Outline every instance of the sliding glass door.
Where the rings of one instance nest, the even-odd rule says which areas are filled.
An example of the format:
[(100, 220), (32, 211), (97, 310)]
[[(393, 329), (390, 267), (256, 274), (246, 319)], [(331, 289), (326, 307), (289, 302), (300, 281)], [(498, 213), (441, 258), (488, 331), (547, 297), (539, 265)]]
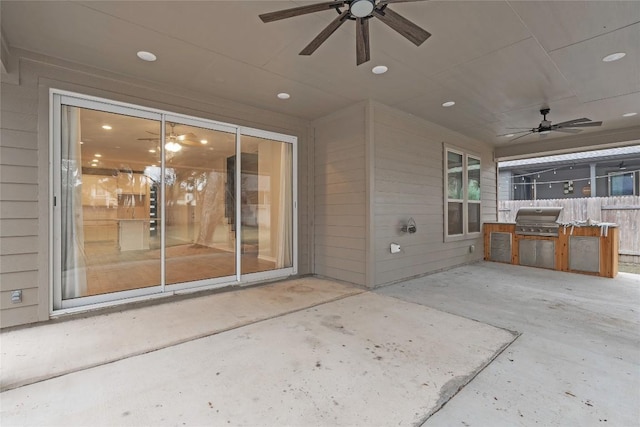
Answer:
[(164, 209), (166, 221), (166, 285), (228, 277), (236, 278), (236, 258), (235, 235), (232, 219), (225, 215), (228, 210), (225, 203), (226, 179), (226, 159), (236, 153), (236, 129), (219, 126), (212, 128), (203, 127), (207, 124), (190, 120), (188, 125), (182, 117), (167, 117), (165, 123), (165, 133), (167, 141), (165, 148), (165, 193)]
[(146, 168), (160, 165), (160, 151), (146, 150), (136, 138), (145, 135), (137, 133), (137, 128), (160, 134), (161, 121), (152, 118), (136, 117), (127, 114), (139, 114), (135, 111), (123, 110), (119, 113), (95, 110), (104, 106), (81, 102), (85, 107), (61, 104), (58, 109), (60, 144), (59, 171), (58, 179), (59, 187), (56, 203), (59, 207), (59, 253), (60, 285), (57, 298), (68, 301), (113, 292), (137, 290), (161, 285), (161, 270), (159, 246), (156, 239), (152, 239), (149, 232), (150, 188), (155, 184), (152, 177), (145, 174)]
[(52, 136), (54, 149), (52, 174), (53, 228), (53, 311), (202, 286), (219, 286), (293, 274), (296, 260), (295, 215), (295, 138), (94, 98), (52, 91)]
[(241, 141), (241, 195), (240, 199), (242, 234), (241, 239), (241, 254), (242, 274), (254, 273), (290, 267), (293, 265), (293, 254), (292, 153), (292, 144), (251, 135), (243, 135)]

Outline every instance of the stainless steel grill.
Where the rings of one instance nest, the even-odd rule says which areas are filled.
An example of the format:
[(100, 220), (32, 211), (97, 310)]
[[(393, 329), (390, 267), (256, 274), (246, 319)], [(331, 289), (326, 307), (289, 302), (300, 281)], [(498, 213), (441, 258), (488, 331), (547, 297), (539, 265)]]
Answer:
[(554, 237), (558, 236), (560, 223), (556, 223), (563, 207), (531, 207), (529, 208), (520, 208), (516, 215), (516, 222), (515, 233), (518, 235), (545, 236)]

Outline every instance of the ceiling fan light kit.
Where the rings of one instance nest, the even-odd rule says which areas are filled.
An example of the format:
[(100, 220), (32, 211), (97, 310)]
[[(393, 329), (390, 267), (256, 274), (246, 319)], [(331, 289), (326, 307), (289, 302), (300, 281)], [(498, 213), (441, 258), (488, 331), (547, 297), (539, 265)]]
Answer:
[(388, 5), (393, 3), (423, 1), (425, 0), (343, 0), (325, 2), (267, 13), (259, 15), (260, 19), (265, 23), (276, 21), (302, 15), (334, 9), (339, 15), (330, 23), (301, 51), (299, 55), (311, 55), (343, 24), (348, 20), (356, 21), (356, 64), (360, 65), (370, 60), (369, 19), (376, 18), (419, 47), (431, 34), (402, 16), (389, 9)]
[[(176, 153), (182, 150), (182, 145), (193, 146), (200, 146), (208, 143), (206, 139), (201, 139), (192, 133), (178, 134), (175, 131), (176, 123), (169, 123), (171, 129), (168, 135), (166, 136), (164, 148), (169, 152)], [(153, 141), (160, 142), (159, 136), (148, 138), (137, 138), (138, 141)], [(157, 150), (149, 150), (149, 152), (154, 152)], [(155, 133), (147, 131), (148, 132), (155, 135)]]
[(174, 152), (179, 152), (182, 148), (182, 147), (179, 143), (172, 141), (170, 141), (165, 144), (165, 148), (167, 151)]
[(367, 16), (371, 14), (375, 8), (375, 4), (374, 0), (353, 0), (349, 8), (351, 15), (357, 18), (362, 18)]

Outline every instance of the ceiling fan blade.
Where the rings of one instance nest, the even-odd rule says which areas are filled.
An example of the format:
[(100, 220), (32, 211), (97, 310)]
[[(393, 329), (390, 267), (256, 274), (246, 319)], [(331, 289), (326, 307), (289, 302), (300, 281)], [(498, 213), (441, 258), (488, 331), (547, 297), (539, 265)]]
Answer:
[(332, 34), (346, 21), (349, 15), (349, 11), (345, 10), (316, 36), (300, 53), (300, 55), (310, 55)]
[(559, 123), (558, 123), (553, 126), (565, 126), (577, 123), (588, 122), (592, 121), (591, 120), (587, 118), (579, 118), (581, 119), (576, 119)]
[(369, 26), (369, 19), (357, 18), (356, 23), (356, 48), (357, 66), (370, 60)]
[(534, 132), (527, 132), (527, 133), (518, 137), (512, 139), (508, 142), (511, 142), (526, 136), (533, 133)]
[(155, 137), (157, 138), (137, 138), (137, 140), (142, 141), (159, 141), (159, 138)]
[(431, 36), (431, 34), (407, 19), (387, 8), (380, 9), (379, 7), (373, 10), (373, 16), (374, 16), (416, 45), (419, 46), (427, 39)]
[[(572, 128), (591, 127), (595, 127), (600, 126), (602, 125), (602, 121), (596, 121), (598, 122), (579, 123), (566, 126), (561, 126), (559, 127), (566, 128)], [(558, 126), (560, 125), (556, 125), (554, 126)]]
[(329, 1), (331, 2), (326, 2), (292, 8), (263, 14), (259, 15), (259, 18), (265, 23), (276, 21), (297, 16), (331, 9), (344, 4), (344, 1)]
[(531, 130), (531, 128), (519, 127), (507, 127), (504, 129), (513, 129), (515, 130), (520, 129), (524, 129)]
[(180, 141), (187, 140), (189, 139), (196, 140), (198, 139), (196, 135), (193, 133), (189, 132), (187, 133), (175, 136), (176, 139)]
[(570, 133), (574, 134), (582, 132), (581, 131), (580, 129), (564, 128), (555, 128), (551, 130), (565, 133)]
[(500, 137), (510, 135), (514, 135), (522, 133), (530, 133), (532, 132), (531, 129), (527, 129), (527, 130), (516, 132), (509, 132), (504, 134), (496, 135), (496, 137)]

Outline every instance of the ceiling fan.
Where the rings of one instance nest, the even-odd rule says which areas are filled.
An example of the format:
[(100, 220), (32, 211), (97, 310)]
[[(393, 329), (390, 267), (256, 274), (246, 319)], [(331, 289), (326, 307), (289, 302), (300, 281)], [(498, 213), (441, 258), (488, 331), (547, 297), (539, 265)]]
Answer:
[[(175, 132), (176, 123), (168, 123), (171, 127), (171, 131), (166, 137), (165, 145), (165, 149), (171, 152), (179, 152), (182, 148), (181, 144), (190, 145), (198, 145), (205, 144), (204, 140), (198, 142), (198, 139), (196, 135), (192, 133), (188, 133), (179, 135)], [(160, 137), (154, 137), (152, 138), (137, 138), (137, 140), (144, 141), (155, 141), (160, 142)], [(155, 135), (158, 135), (154, 133), (148, 132)]]
[(511, 136), (522, 133), (523, 134), (509, 141), (513, 141), (533, 133), (537, 133), (543, 136), (548, 134), (553, 131), (555, 132), (570, 133), (578, 133), (582, 130), (578, 128), (602, 126), (602, 121), (593, 121), (587, 118), (580, 118), (554, 124), (545, 117), (550, 113), (550, 108), (542, 108), (539, 113), (544, 117), (538, 127), (532, 128), (506, 128), (509, 129), (527, 129), (520, 132), (515, 132), (499, 135), (497, 136)]
[(299, 55), (311, 55), (332, 34), (344, 23), (348, 20), (356, 20), (356, 54), (357, 66), (370, 60), (369, 29), (369, 18), (377, 18), (417, 46), (421, 45), (431, 34), (402, 16), (389, 9), (388, 5), (394, 3), (423, 1), (425, 0), (342, 0), (324, 2), (267, 13), (259, 15), (260, 19), (266, 23), (311, 13), (334, 9), (339, 15), (326, 27), (301, 51)]

